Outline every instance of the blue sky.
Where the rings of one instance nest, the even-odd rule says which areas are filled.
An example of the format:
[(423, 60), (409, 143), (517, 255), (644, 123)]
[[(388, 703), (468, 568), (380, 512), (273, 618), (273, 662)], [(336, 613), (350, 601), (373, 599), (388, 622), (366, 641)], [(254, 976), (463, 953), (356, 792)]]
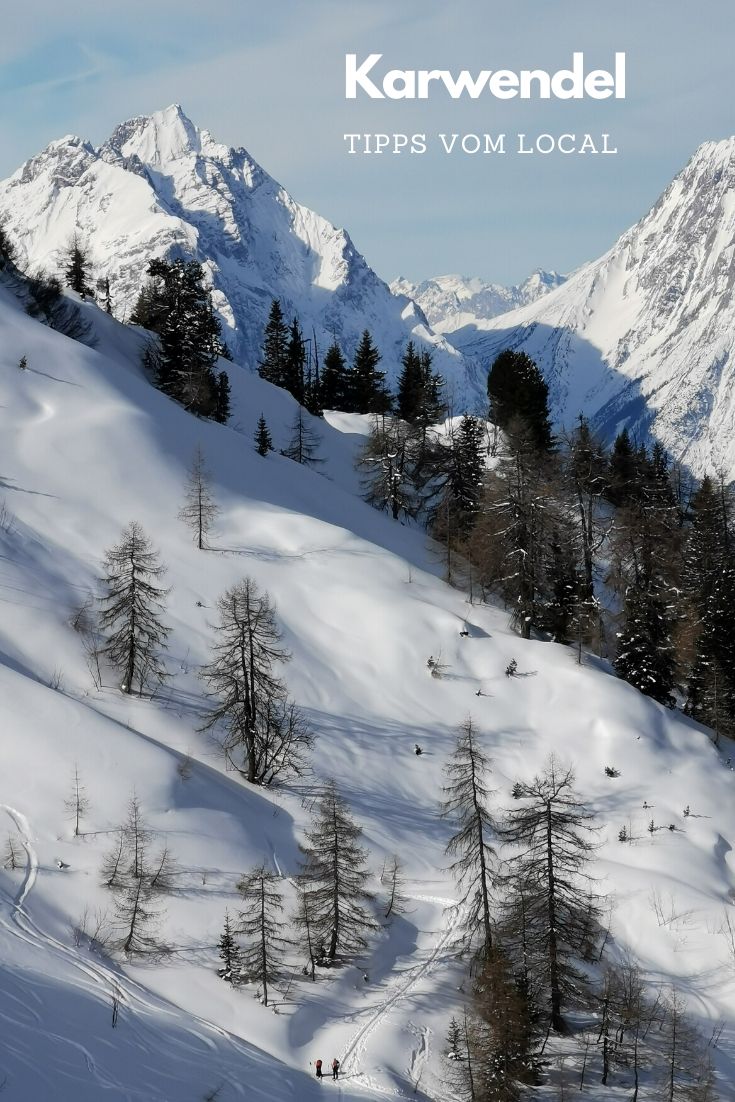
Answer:
[[(69, 6), (39, 0), (5, 10), (0, 55), (0, 175), (7, 175), (53, 138), (74, 132), (99, 144), (118, 121), (179, 101), (194, 122), (230, 144), (242, 145), (297, 198), (348, 230), (371, 264), (387, 279), (400, 274), (416, 279), (446, 272), (460, 272), (506, 282), (520, 280), (537, 265), (566, 272), (605, 251), (621, 232), (643, 215), (701, 141), (730, 136), (735, 130), (731, 50), (735, 35), (735, 6), (731, 0), (618, 0), (614, 3), (591, 0), (442, 0), (291, 0), (266, 4), (249, 0), (127, 0), (123, 6), (80, 0)], [(610, 69), (615, 51), (627, 52), (628, 94), (624, 102), (453, 101), (441, 96), (426, 103), (343, 99), (344, 53), (382, 52), (389, 66), (401, 68), (564, 68), (575, 50), (583, 50), (590, 65)], [(346, 132), (487, 132), (610, 132), (620, 152), (614, 157), (447, 157), (436, 150), (423, 156), (349, 157), (341, 136)]]

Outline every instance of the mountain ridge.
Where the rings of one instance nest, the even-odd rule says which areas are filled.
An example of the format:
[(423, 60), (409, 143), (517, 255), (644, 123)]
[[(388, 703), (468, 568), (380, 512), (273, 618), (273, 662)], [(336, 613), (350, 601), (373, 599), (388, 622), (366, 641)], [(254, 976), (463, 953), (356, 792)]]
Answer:
[(120, 124), (99, 148), (75, 135), (57, 139), (0, 184), (0, 210), (24, 268), (58, 271), (64, 250), (76, 232), (88, 248), (94, 278), (110, 276), (115, 311), (124, 321), (132, 311), (150, 257), (185, 255), (201, 261), (213, 290), (213, 301), (236, 359), (253, 368), (258, 362), (264, 324), (272, 298), (280, 298), (287, 317), (299, 315), (306, 337), (315, 336), (322, 352), (335, 335), (351, 356), (363, 329), (369, 327), (383, 355), (382, 367), (395, 383), (405, 342), (412, 338), (429, 347), (457, 405), (475, 405), (484, 393), (479, 371), (429, 326), (421, 310), (409, 298), (393, 295), (386, 283), (373, 272), (346, 232), (299, 203), (242, 148), (227, 147), (193, 124), (178, 104), (149, 115), (141, 115)]
[(583, 412), (608, 441), (624, 426), (640, 439), (658, 439), (676, 459), (683, 461), (696, 475), (721, 468), (731, 477), (735, 476), (735, 151), (735, 136), (721, 141), (703, 143), (646, 214), (601, 257), (572, 274), (567, 282), (536, 302), (453, 333), (452, 341), (466, 353), (489, 362), (505, 346), (524, 351), (538, 361), (549, 383), (552, 412), (558, 423), (570, 423)]

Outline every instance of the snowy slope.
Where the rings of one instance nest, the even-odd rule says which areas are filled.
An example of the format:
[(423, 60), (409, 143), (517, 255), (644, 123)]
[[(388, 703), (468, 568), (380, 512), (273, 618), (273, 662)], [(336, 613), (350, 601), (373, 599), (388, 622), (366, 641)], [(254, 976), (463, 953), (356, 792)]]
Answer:
[[(97, 1102), (102, 1098), (195, 1101), (222, 1084), (219, 1098), (301, 1102), (317, 1097), (309, 1062), (340, 1055), (345, 1073), (339, 1096), (347, 1102), (381, 1096), (445, 1100), (440, 1057), (447, 1018), (462, 1006), (461, 971), (453, 950), (457, 898), (442, 855), (450, 827), (436, 816), (443, 770), (456, 727), (471, 711), (493, 759), (498, 806), (508, 806), (510, 783), (539, 769), (550, 750), (577, 766), (580, 791), (592, 801), (603, 827), (596, 868), (616, 897), (611, 952), (634, 951), (652, 982), (676, 981), (700, 1023), (726, 1022), (719, 1059), (722, 1099), (735, 1099), (735, 978), (721, 926), (735, 896), (733, 776), (700, 728), (661, 708), (593, 664), (577, 667), (569, 648), (515, 638), (502, 611), (472, 605), (440, 580), (441, 567), (419, 531), (396, 524), (359, 501), (348, 464), (361, 428), (359, 419), (338, 417), (320, 429), (327, 466), (317, 474), (274, 454), (262, 460), (250, 446), (261, 410), (282, 442), (296, 406), (288, 396), (245, 372), (232, 371), (235, 406), (232, 429), (196, 421), (150, 387), (136, 368), (140, 336), (87, 307), (100, 339), (96, 351), (80, 346), (30, 320), (0, 288), (0, 495), (12, 517), (0, 531), (0, 694), (2, 827), (23, 839), (23, 869), (0, 871), (0, 1081), (7, 1075), (7, 1098)], [(256, 861), (272, 863), (289, 895), (308, 807), (328, 775), (334, 776), (364, 830), (377, 890), (383, 860), (397, 850), (405, 863), (412, 908), (379, 933), (362, 962), (314, 985), (299, 976), (304, 954), (291, 954), (294, 981), (276, 1013), (259, 1005), (249, 988), (234, 993), (216, 977), (216, 944), (226, 907), (237, 911), (236, 879)], [(221, 591), (247, 573), (272, 594), (293, 660), (285, 671), (291, 691), (318, 732), (313, 778), (292, 790), (254, 791), (223, 770), (219, 754), (197, 729), (202, 697), (195, 671), (207, 655), (213, 604)], [(144, 526), (168, 566), (171, 683), (157, 702), (123, 698), (110, 682), (95, 692), (70, 617), (94, 588), (104, 551), (132, 517)], [(121, 967), (90, 954), (69, 932), (82, 913), (111, 905), (99, 882), (99, 863), (134, 787), (150, 824), (165, 836), (182, 867), (177, 892), (166, 902), (165, 933), (175, 951), (168, 962)], [(198, 442), (207, 454), (222, 511), (212, 552), (198, 552), (177, 516), (189, 456)], [(84, 839), (74, 839), (62, 806), (75, 760), (92, 802)], [(682, 916), (661, 928), (650, 902), (653, 889)], [(449, 675), (437, 681), (425, 669), (428, 653), (441, 654)], [(110, 1029), (111, 992), (122, 994), (119, 1026)], [(682, 830), (647, 835), (649, 817)], [(616, 834), (629, 821), (638, 840), (622, 846)], [(502, 671), (515, 655), (522, 677), (508, 680)], [(192, 775), (184, 780), (178, 768), (189, 755)], [(623, 772), (613, 781), (603, 773), (609, 763)], [(611, 1084), (604, 1098), (627, 1097)]]
[(570, 425), (583, 410), (609, 438), (625, 424), (639, 437), (654, 436), (697, 473), (721, 467), (730, 478), (735, 472), (735, 190), (735, 138), (703, 144), (650, 211), (599, 260), (580, 269), (558, 290), (519, 311), (473, 325), (451, 336), (454, 343), (488, 362), (507, 345), (525, 350), (541, 364), (548, 380), (556, 418)]
[(434, 331), (450, 336), (455, 330), (481, 323), (514, 309), (530, 304), (564, 283), (567, 277), (556, 273), (537, 269), (521, 284), (508, 287), (485, 281), (478, 277), (469, 278), (458, 275), (445, 275), (422, 281), (416, 284), (401, 277), (390, 284), (393, 293), (407, 296), (417, 302)]
[(287, 318), (299, 314), (306, 338), (315, 330), (322, 354), (335, 333), (350, 355), (365, 326), (371, 330), (384, 356), (383, 367), (394, 381), (403, 349), (410, 336), (429, 345), (459, 405), (472, 405), (479, 386), (471, 366), (443, 338), (433, 333), (419, 309), (404, 296), (395, 296), (367, 264), (346, 232), (299, 204), (244, 151), (218, 144), (208, 131), (197, 129), (177, 104), (161, 111), (122, 123), (99, 149), (73, 135), (54, 142), (0, 184), (0, 207), (25, 269), (57, 271), (74, 232), (88, 247), (95, 278), (109, 275), (116, 314), (125, 320), (133, 309), (150, 257), (187, 255), (204, 262), (214, 290), (214, 303), (226, 328), (225, 335), (237, 358), (254, 368), (259, 358), (263, 329), (272, 298), (281, 298)]

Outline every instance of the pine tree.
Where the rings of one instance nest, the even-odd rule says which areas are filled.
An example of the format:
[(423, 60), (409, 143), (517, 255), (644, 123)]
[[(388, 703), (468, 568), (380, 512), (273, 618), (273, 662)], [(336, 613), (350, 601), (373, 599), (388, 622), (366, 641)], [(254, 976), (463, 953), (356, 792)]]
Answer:
[(467, 535), (473, 526), (480, 510), (485, 469), (484, 454), (485, 428), (480, 420), (465, 413), (456, 430), (450, 430), (449, 446), (444, 448), (437, 461), (441, 468), (440, 478), (443, 483), (440, 499), (434, 514), (434, 530), (438, 538), (445, 538), (447, 534), (445, 530), (447, 523), (459, 542)]
[(151, 326), (158, 335), (157, 345), (146, 350), (145, 365), (154, 372), (156, 386), (196, 415), (213, 417), (224, 396), (224, 383), (220, 383), (214, 369), (224, 347), (221, 341), (221, 325), (213, 309), (209, 290), (204, 285), (204, 271), (200, 262), (179, 260), (171, 261), (156, 259), (150, 262), (148, 271), (152, 281), (151, 301), (132, 316), (136, 323)]
[(603, 446), (592, 433), (585, 418), (580, 415), (578, 428), (570, 439), (564, 463), (564, 475), (568, 496), (571, 500), (572, 514), (576, 523), (577, 540), (581, 547), (581, 559), (582, 573), (579, 596), (582, 602), (590, 602), (594, 596), (594, 578), (595, 556), (603, 542), (604, 536), (600, 529), (600, 519), (601, 501), (607, 490), (607, 482), (605, 474), (607, 462)]
[(98, 293), (101, 298), (104, 309), (107, 314), (111, 316), (113, 315), (111, 288), (109, 276), (106, 276), (97, 280), (97, 289)]
[(15, 257), (15, 249), (8, 232), (6, 223), (4, 219), (0, 217), (0, 272), (6, 269), (13, 266)]
[(74, 836), (78, 837), (81, 833), (81, 822), (88, 812), (91, 806), (80, 778), (78, 767), (75, 763), (70, 795), (65, 801), (64, 805), (67, 815), (74, 821)]
[(298, 318), (294, 318), (290, 327), (286, 349), (286, 353), (283, 385), (302, 406), (304, 404), (306, 389), (306, 353), (305, 342)]
[(644, 694), (665, 705), (674, 706), (672, 691), (675, 681), (674, 649), (671, 637), (672, 619), (665, 597), (659, 588), (653, 583), (648, 584), (638, 583), (630, 586), (626, 595), (623, 630), (618, 633), (618, 646), (614, 664), (617, 675), (632, 684)]
[(373, 898), (365, 886), (369, 875), (365, 866), (366, 854), (360, 843), (362, 832), (350, 815), (345, 800), (339, 795), (334, 780), (327, 780), (303, 846), (302, 879), (313, 919), (314, 939), (324, 946), (326, 959), (331, 962), (364, 949), (367, 943), (365, 936), (377, 926), (366, 908)]
[(227, 371), (223, 370), (216, 374), (216, 387), (215, 404), (212, 416), (214, 421), (221, 424), (226, 424), (229, 419), (231, 411), (231, 386), (229, 376)]
[(501, 429), (506, 429), (514, 422), (521, 422), (529, 432), (534, 447), (541, 451), (548, 451), (553, 447), (548, 402), (548, 387), (535, 362), (525, 353), (507, 349), (495, 359), (489, 374), (487, 387), (490, 404), (490, 420)]
[(335, 339), (327, 350), (320, 381), (320, 404), (323, 408), (350, 412), (350, 373), (347, 367), (346, 361)]
[(305, 755), (313, 743), (312, 734), (302, 714), (287, 697), (284, 684), (274, 670), (274, 666), (289, 659), (288, 652), (280, 646), (281, 635), (276, 622), (274, 608), (267, 593), (261, 593), (251, 579), (245, 579), (225, 592), (218, 602), (219, 617), (209, 663), (202, 668), (201, 675), (208, 685), (211, 704), (206, 715), (203, 730), (218, 728), (222, 733), (222, 746), (228, 762), (252, 784), (270, 785), (277, 777), (302, 774), (305, 766)]
[(402, 370), (398, 380), (396, 400), (396, 411), (401, 418), (410, 423), (417, 419), (423, 396), (423, 376), (420, 357), (417, 351), (413, 340), (409, 340), (402, 358)]
[(454, 753), (446, 769), (447, 781), (444, 788), (445, 800), (442, 806), (442, 816), (450, 819), (458, 827), (447, 844), (446, 854), (455, 859), (450, 868), (462, 892), (461, 902), (467, 909), (464, 921), (467, 944), (477, 946), (478, 955), (487, 961), (493, 945), (490, 896), (497, 865), (496, 855), (490, 841), (497, 828), (489, 807), (490, 793), (485, 780), (490, 771), (490, 762), (482, 750), (472, 719), (468, 717), (459, 729)]
[(212, 494), (212, 481), (201, 445), (196, 445), (188, 475), (185, 493), (184, 503), (179, 513), (179, 519), (183, 520), (192, 530), (198, 549), (207, 548), (207, 538), (212, 530), (219, 512), (219, 508)]
[(297, 412), (291, 427), (291, 436), (287, 447), (282, 450), (282, 455), (300, 464), (314, 468), (325, 461), (318, 454), (320, 440), (317, 434), (310, 426), (305, 418), (303, 406), (299, 405)]
[(222, 965), (218, 970), (218, 976), (236, 987), (242, 979), (242, 956), (240, 948), (235, 938), (228, 911), (226, 911), (224, 926), (218, 945)]
[(356, 351), (352, 370), (350, 376), (351, 405), (355, 412), (385, 414), (391, 410), (391, 397), (385, 385), (385, 374), (377, 369), (381, 356), (367, 328), (363, 333)]
[(407, 425), (398, 419), (376, 416), (369, 434), (356, 462), (356, 466), (362, 473), (364, 499), (375, 508), (386, 511), (397, 521), (401, 516), (412, 517), (416, 515), (420, 504), (413, 481), (413, 460), (410, 434)]
[(87, 252), (83, 247), (77, 234), (75, 234), (72, 239), (67, 250), (66, 265), (64, 272), (67, 285), (84, 299), (88, 295), (94, 298), (94, 293), (90, 286), (90, 270), (91, 266)]
[(421, 391), (415, 415), (415, 423), (424, 435), (430, 426), (438, 424), (446, 414), (446, 407), (442, 395), (444, 384), (444, 378), (432, 369), (432, 351), (425, 347), (419, 354), (421, 377)]
[(624, 428), (615, 439), (610, 457), (607, 479), (608, 483), (607, 497), (610, 502), (617, 506), (621, 506), (638, 495), (639, 477), (638, 461), (627, 429)]
[(547, 561), (545, 569), (547, 588), (547, 596), (539, 616), (539, 626), (549, 633), (554, 641), (561, 643), (569, 643), (576, 628), (580, 627), (578, 615), (582, 599), (582, 583), (576, 559), (572, 528), (557, 523), (552, 528), (547, 549)]
[(26, 355), (23, 355), (20, 360), (18, 364), (18, 368), (25, 371), (28, 367), (28, 363)]
[(470, 552), (478, 566), (482, 583), (498, 590), (511, 610), (512, 622), (523, 638), (530, 638), (533, 629), (542, 627), (544, 608), (548, 600), (549, 586), (547, 578), (549, 534), (555, 509), (548, 457), (537, 448), (530, 430), (521, 423), (515, 421), (508, 429), (504, 448), (494, 468), (485, 478), (481, 512), (472, 534)]
[(691, 502), (692, 521), (685, 544), (683, 585), (685, 600), (685, 610), (682, 617), (691, 632), (691, 645), (682, 655), (688, 674), (686, 713), (714, 729), (716, 737), (735, 732), (735, 634), (733, 628), (735, 609), (735, 557), (732, 537), (733, 515), (732, 495), (721, 478), (718, 486), (706, 476)]
[(277, 386), (283, 387), (287, 386), (287, 368), (288, 328), (285, 323), (282, 308), (279, 300), (273, 299), (268, 320), (264, 333), (262, 357), (258, 369), (259, 376), (267, 381)]
[(264, 1006), (268, 1005), (269, 985), (276, 984), (283, 973), (283, 955), (289, 943), (283, 932), (286, 924), (279, 919), (284, 907), (276, 874), (261, 865), (244, 876), (238, 884), (238, 890), (245, 905), (240, 913), (240, 931), (248, 942), (242, 951), (243, 972), (249, 977), (257, 980), (261, 987)]
[(494, 1102), (516, 1102), (521, 1096), (520, 1085), (531, 1085), (537, 1082), (534, 1054), (534, 1019), (532, 1007), (515, 977), (510, 962), (500, 947), (495, 946), (484, 963), (475, 983), (473, 1003), (474, 1014), (469, 1033), (469, 1042), (472, 1049), (473, 1079), (477, 1098)]
[(273, 450), (273, 443), (272, 438), (263, 414), (261, 413), (258, 422), (254, 439), (255, 449), (259, 455), (265, 457), (269, 452)]
[(103, 653), (112, 666), (122, 674), (122, 690), (131, 695), (137, 689), (140, 696), (151, 682), (159, 682), (166, 676), (160, 653), (165, 649), (168, 632), (162, 618), (167, 591), (154, 584), (164, 571), (157, 553), (137, 522), (131, 522), (123, 531), (120, 542), (107, 552), (104, 567), (102, 606), (100, 625), (103, 632), (107, 633)]
[(590, 922), (600, 911), (586, 867), (594, 847), (589, 835), (593, 825), (593, 816), (574, 791), (574, 775), (571, 768), (561, 770), (552, 756), (544, 773), (528, 783), (517, 783), (512, 791), (516, 804), (508, 813), (501, 832), (505, 843), (514, 850), (503, 879), (507, 893), (504, 902), (504, 921), (501, 926), (505, 946), (514, 954), (524, 984), (533, 973), (543, 985), (549, 1001), (551, 1028), (558, 1032), (566, 1029), (562, 1013), (564, 1002), (577, 993), (581, 980), (573, 961), (588, 936)]

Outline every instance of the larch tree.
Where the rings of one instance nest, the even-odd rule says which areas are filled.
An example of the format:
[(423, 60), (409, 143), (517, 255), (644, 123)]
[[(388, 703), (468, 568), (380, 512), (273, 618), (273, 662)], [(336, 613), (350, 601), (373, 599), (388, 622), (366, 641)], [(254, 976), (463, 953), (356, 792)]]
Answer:
[(512, 851), (502, 882), (506, 890), (504, 905), (505, 920), (502, 924), (506, 946), (513, 946), (524, 975), (534, 972), (541, 982), (549, 1001), (551, 1028), (560, 1033), (565, 1030), (563, 1008), (565, 1001), (579, 991), (580, 977), (573, 961), (589, 936), (590, 922), (599, 916), (599, 906), (587, 868), (593, 849), (594, 816), (574, 790), (574, 775), (571, 768), (561, 768), (552, 756), (543, 774), (530, 781), (517, 783), (512, 790), (515, 802), (500, 830), (502, 838)]
[(283, 932), (287, 926), (281, 919), (284, 907), (277, 874), (261, 865), (242, 877), (237, 886), (244, 906), (239, 914), (239, 931), (247, 941), (241, 952), (243, 973), (260, 984), (264, 1006), (268, 1005), (269, 985), (277, 983), (284, 971), (284, 954), (290, 942)]
[(334, 779), (326, 782), (302, 847), (304, 857), (301, 876), (312, 918), (314, 939), (323, 950), (323, 957), (330, 962), (349, 956), (366, 948), (368, 933), (377, 927), (367, 908), (373, 897), (366, 887), (369, 875), (366, 865), (367, 854), (360, 843), (362, 831), (350, 814), (346, 803), (338, 792)]
[(472, 718), (468, 717), (459, 729), (454, 752), (446, 768), (442, 816), (450, 820), (456, 828), (446, 847), (446, 854), (454, 860), (450, 867), (461, 891), (461, 904), (466, 908), (465, 933), (468, 945), (475, 947), (481, 959), (488, 960), (493, 946), (491, 899), (497, 860), (491, 841), (498, 828), (488, 805), (492, 794), (487, 784), (491, 763), (482, 749)]
[(104, 562), (103, 593), (101, 599), (100, 627), (105, 637), (103, 653), (110, 665), (121, 674), (121, 689), (130, 695), (137, 690), (140, 696), (151, 683), (159, 683), (166, 676), (161, 654), (165, 649), (169, 630), (162, 619), (168, 591), (155, 584), (164, 572), (157, 553), (139, 524), (133, 521), (124, 529), (120, 542), (108, 551)]
[(191, 529), (199, 549), (205, 549), (207, 545), (207, 538), (215, 523), (219, 512), (219, 508), (213, 496), (211, 474), (206, 465), (206, 459), (200, 444), (195, 449), (189, 469), (183, 505), (179, 513), (179, 519), (183, 520)]
[(316, 467), (325, 461), (318, 454), (320, 440), (317, 434), (309, 425), (304, 415), (306, 410), (300, 404), (291, 427), (291, 434), (288, 445), (281, 451), (282, 455), (300, 464), (311, 467)]
[(87, 797), (85, 788), (81, 781), (78, 767), (75, 763), (71, 786), (71, 792), (64, 804), (67, 815), (74, 823), (74, 836), (77, 837), (82, 833), (81, 828), (82, 821), (90, 809), (90, 802)]
[(305, 768), (305, 755), (314, 742), (311, 732), (300, 710), (288, 699), (285, 687), (274, 667), (287, 661), (290, 656), (280, 644), (281, 635), (269, 595), (259, 591), (252, 579), (246, 578), (222, 594), (217, 605), (219, 618), (215, 628), (210, 661), (202, 668), (201, 675), (207, 684), (210, 703), (202, 729), (221, 731), (221, 744), (228, 762), (252, 784), (268, 785), (278, 777), (301, 774)]

